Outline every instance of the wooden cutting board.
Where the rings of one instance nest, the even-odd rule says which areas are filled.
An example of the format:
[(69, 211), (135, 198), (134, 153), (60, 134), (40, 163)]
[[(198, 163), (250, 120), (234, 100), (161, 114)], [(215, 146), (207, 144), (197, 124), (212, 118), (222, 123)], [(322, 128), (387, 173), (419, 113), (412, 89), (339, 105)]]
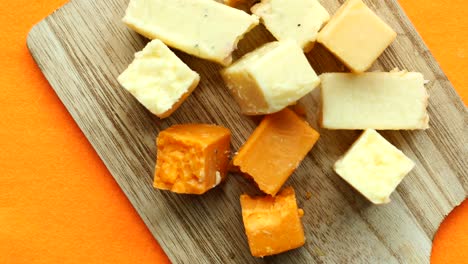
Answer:
[[(117, 83), (116, 78), (132, 60), (134, 52), (141, 50), (147, 41), (120, 23), (129, 0), (74, 0), (35, 26), (29, 35), (27, 43), (32, 54), (52, 86), (157, 240), (174, 263), (428, 263), (433, 235), (444, 217), (467, 197), (468, 183), (467, 110), (408, 19), (395, 0), (366, 2), (399, 33), (398, 38), (376, 63), (373, 69), (390, 70), (396, 67), (422, 72), (429, 81), (427, 87), (431, 95), (429, 108), (432, 128), (426, 131), (383, 132), (384, 136), (416, 162), (416, 167), (404, 180), (392, 197), (392, 203), (382, 206), (373, 206), (333, 172), (332, 165), (359, 135), (360, 131), (329, 131), (320, 129), (321, 139), (287, 183), (296, 189), (299, 206), (305, 209), (303, 222), (307, 238), (306, 246), (277, 256), (258, 259), (251, 257), (243, 230), (239, 201), (240, 193), (257, 193), (251, 183), (236, 175), (231, 175), (223, 185), (202, 196), (179, 195), (153, 189), (152, 184), (156, 153), (155, 138), (158, 132), (174, 124), (193, 122), (221, 124), (233, 131), (233, 151), (238, 149), (254, 129), (258, 120), (241, 115), (237, 106), (230, 96), (219, 75), (220, 66), (178, 52), (181, 58), (203, 77), (199, 87), (173, 116), (162, 121), (149, 113)], [(343, 66), (332, 57), (324, 48), (317, 45), (308, 55), (311, 63), (318, 73), (344, 70)], [(274, 38), (260, 25), (241, 41), (237, 57)], [(317, 91), (300, 101), (307, 110), (308, 121), (317, 129)], [(343, 0), (322, 1), (331, 13), (335, 12)], [(308, 192), (313, 196), (307, 200)]]

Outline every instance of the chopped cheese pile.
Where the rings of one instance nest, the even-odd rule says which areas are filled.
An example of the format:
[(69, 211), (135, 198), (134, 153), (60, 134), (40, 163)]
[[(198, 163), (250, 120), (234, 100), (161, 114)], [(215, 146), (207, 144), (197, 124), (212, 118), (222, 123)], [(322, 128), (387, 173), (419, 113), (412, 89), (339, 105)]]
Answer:
[[(161, 118), (169, 117), (192, 92), (200, 80), (200, 76), (192, 70), (170, 50), (168, 46), (228, 67), (221, 70), (221, 76), (244, 115), (265, 115), (258, 126), (232, 159), (232, 172), (243, 173), (249, 177), (266, 196), (254, 197), (244, 194), (240, 197), (244, 227), (251, 253), (256, 257), (270, 256), (303, 246), (306, 240), (301, 221), (304, 211), (298, 208), (294, 189), (290, 187), (281, 189), (319, 139), (319, 133), (298, 115), (306, 115), (307, 111), (296, 104), (321, 84), (321, 127), (328, 129), (366, 129), (363, 134), (334, 166), (336, 173), (373, 203), (382, 204), (390, 201), (390, 195), (414, 166), (414, 162), (373, 129), (428, 129), (429, 116), (427, 112), (428, 98), (422, 74), (403, 71), (365, 73), (396, 37), (397, 33), (361, 0), (347, 0), (331, 18), (327, 10), (316, 0), (263, 0), (252, 7), (256, 0), (224, 0), (224, 5), (214, 0), (130, 0), (123, 21), (127, 26), (151, 40), (144, 49), (135, 55), (135, 59), (118, 78), (119, 83), (151, 112)], [(154, 181), (154, 188), (185, 194), (203, 194), (220, 184), (228, 173), (231, 131), (224, 127), (204, 124), (179, 124), (162, 131), (157, 136), (157, 157)], [(354, 73), (326, 73), (318, 77), (304, 53), (312, 49), (315, 42), (321, 43)], [(244, 35), (258, 24), (260, 20), (277, 40), (266, 44), (246, 54), (231, 66), (233, 52)], [(308, 201), (312, 194), (308, 192), (304, 195)], [(251, 7), (252, 15), (243, 12)], [(301, 112), (297, 115), (289, 106)]]

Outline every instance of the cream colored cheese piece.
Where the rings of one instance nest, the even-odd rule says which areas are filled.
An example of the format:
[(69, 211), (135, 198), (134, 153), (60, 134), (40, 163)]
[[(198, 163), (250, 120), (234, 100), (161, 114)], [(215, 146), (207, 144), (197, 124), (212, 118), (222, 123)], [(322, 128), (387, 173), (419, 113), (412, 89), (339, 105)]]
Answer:
[(370, 128), (380, 130), (404, 130), (425, 129), (429, 128), (429, 117), (426, 109), (428, 104), (428, 94), (424, 84), (424, 79), (421, 73), (401, 71), (402, 72), (378, 72), (358, 74), (346, 73), (327, 73), (321, 75), (322, 109), (321, 125), (325, 128), (332, 129), (365, 129)]
[(397, 35), (395, 31), (391, 28), (360, 0), (348, 0), (343, 5), (331, 19), (327, 25), (319, 32), (317, 42), (321, 43), (333, 53), (348, 67), (354, 72), (360, 73), (364, 72), (370, 68), (374, 62), (393, 41)]
[(341, 177), (372, 202), (375, 204), (382, 204), (390, 202), (390, 195), (396, 188), (403, 179), (414, 167), (414, 162), (407, 157), (399, 150), (374, 130), (370, 129), (365, 131), (353, 145), (347, 153), (335, 163), (334, 169)]
[(232, 52), (236, 49), (238, 41), (251, 29), (259, 23), (258, 17), (246, 13), (242, 11), (225, 5), (212, 0), (131, 0), (128, 7), (123, 21), (131, 28), (142, 35), (151, 39), (159, 39), (169, 46), (201, 58), (217, 62), (223, 65), (229, 65), (232, 61)]
[(223, 77), (231, 93), (239, 105), (243, 113), (249, 115), (261, 115), (277, 112), (294, 103), (310, 92), (319, 85), (320, 80), (310, 65), (301, 48), (294, 41), (285, 41), (283, 42), (274, 42), (268, 43), (254, 51), (247, 54), (231, 66), (222, 71)]
[(303, 48), (306, 52), (312, 49), (317, 37), (318, 32), (322, 27), (330, 18), (329, 14), (325, 8), (316, 0), (263, 0), (251, 8), (252, 13), (260, 17), (263, 23), (276, 39), (281, 40), (293, 40), (297, 42), (299, 46)]
[(134, 96), (142, 104), (151, 112), (161, 118), (165, 118), (175, 111), (198, 84), (200, 78), (198, 74), (192, 70), (173, 53), (164, 43), (159, 40), (153, 40), (141, 51), (135, 54), (135, 59), (123, 73), (118, 78), (119, 83)]

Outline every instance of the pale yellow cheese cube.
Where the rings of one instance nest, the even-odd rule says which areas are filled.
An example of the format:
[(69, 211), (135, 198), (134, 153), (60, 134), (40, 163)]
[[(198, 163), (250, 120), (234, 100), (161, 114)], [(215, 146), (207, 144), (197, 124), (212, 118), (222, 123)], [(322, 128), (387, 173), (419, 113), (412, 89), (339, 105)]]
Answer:
[(244, 34), (254, 27), (259, 23), (258, 17), (248, 14), (243, 11), (230, 7), (212, 0), (130, 0), (125, 16), (123, 20), (128, 26), (144, 36), (153, 39), (159, 39), (169, 46), (201, 58), (217, 62), (224, 65), (229, 65), (232, 61), (232, 52), (237, 48), (237, 44)]
[(312, 48), (317, 38), (317, 34), (324, 24), (329, 20), (330, 16), (326, 9), (322, 6), (318, 0), (263, 0), (251, 8), (252, 13), (260, 17), (263, 23), (276, 39), (281, 40), (293, 40), (297, 42), (299, 46), (307, 52)]
[(347, 73), (327, 73), (321, 75), (322, 109), (321, 125), (325, 128), (332, 129), (365, 129), (370, 128), (380, 130), (404, 130), (425, 129), (429, 128), (429, 118), (427, 110), (429, 96), (424, 85), (424, 79), (421, 73), (402, 71), (398, 72), (376, 72), (359, 74)]
[(370, 129), (364, 132), (343, 157), (338, 160), (334, 166), (334, 170), (346, 181), (367, 198), (374, 204), (381, 204), (390, 202), (390, 195), (396, 188), (403, 179), (414, 167), (414, 162), (374, 130)]
[(354, 72), (364, 72), (370, 68), (374, 62), (393, 41), (396, 37), (396, 32), (391, 28), (360, 0), (347, 0), (343, 5), (331, 19), (327, 25), (319, 32), (317, 42), (321, 43), (333, 53), (348, 67)]
[(173, 53), (164, 43), (159, 40), (153, 40), (141, 51), (135, 54), (135, 59), (123, 73), (118, 78), (119, 83), (134, 96), (143, 105), (151, 112), (161, 118), (165, 118), (175, 111), (186, 98), (194, 89), (198, 85), (200, 78), (198, 74), (192, 70)]
[(268, 43), (243, 57), (235, 63), (222, 71), (223, 77), (231, 93), (239, 105), (243, 113), (249, 115), (261, 115), (277, 112), (294, 103), (310, 92), (319, 85), (320, 80), (306, 58), (301, 48), (294, 41), (286, 41), (282, 42), (274, 42)]

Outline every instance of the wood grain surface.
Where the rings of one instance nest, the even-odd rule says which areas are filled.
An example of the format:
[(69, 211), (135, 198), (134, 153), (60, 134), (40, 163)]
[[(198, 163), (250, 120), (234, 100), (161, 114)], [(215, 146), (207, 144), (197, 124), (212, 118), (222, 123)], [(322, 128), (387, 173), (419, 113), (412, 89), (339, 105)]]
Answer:
[[(174, 124), (192, 122), (221, 124), (233, 131), (232, 151), (237, 150), (254, 129), (258, 120), (241, 115), (238, 107), (229, 94), (219, 74), (220, 66), (177, 52), (181, 59), (202, 76), (200, 85), (184, 104), (168, 119), (160, 120), (151, 114), (117, 83), (116, 77), (132, 62), (134, 53), (143, 48), (147, 40), (130, 30), (121, 22), (128, 0), (74, 0), (34, 27), (30, 33), (27, 44), (33, 56), (56, 92), (173, 263), (428, 263), (433, 235), (444, 217), (457, 205), (467, 197), (468, 185), (468, 174), (467, 110), (419, 36), (395, 0), (383, 1), (364, 1), (398, 32), (398, 38), (374, 65), (373, 70), (391, 70), (396, 67), (421, 72), (429, 82), (431, 129), (424, 131), (387, 131), (381, 133), (414, 161), (417, 166), (404, 180), (392, 197), (392, 203), (382, 206), (373, 206), (333, 172), (332, 165), (347, 149), (358, 136), (360, 131), (331, 131), (320, 129), (321, 137), (317, 144), (287, 183), (296, 189), (299, 205), (306, 211), (303, 220), (307, 241), (304, 247), (277, 256), (258, 259), (251, 257), (243, 230), (239, 200), (240, 193), (257, 193), (252, 184), (238, 175), (232, 174), (224, 184), (202, 196), (178, 195), (153, 189), (152, 185), (156, 154), (155, 139), (158, 132)], [(319, 73), (345, 70), (344, 66), (322, 47), (318, 45), (307, 55), (313, 67)], [(274, 38), (260, 25), (246, 36), (235, 55), (237, 57)], [(307, 120), (317, 129), (318, 89), (299, 102), (307, 109)], [(321, 1), (332, 14), (343, 1)]]

